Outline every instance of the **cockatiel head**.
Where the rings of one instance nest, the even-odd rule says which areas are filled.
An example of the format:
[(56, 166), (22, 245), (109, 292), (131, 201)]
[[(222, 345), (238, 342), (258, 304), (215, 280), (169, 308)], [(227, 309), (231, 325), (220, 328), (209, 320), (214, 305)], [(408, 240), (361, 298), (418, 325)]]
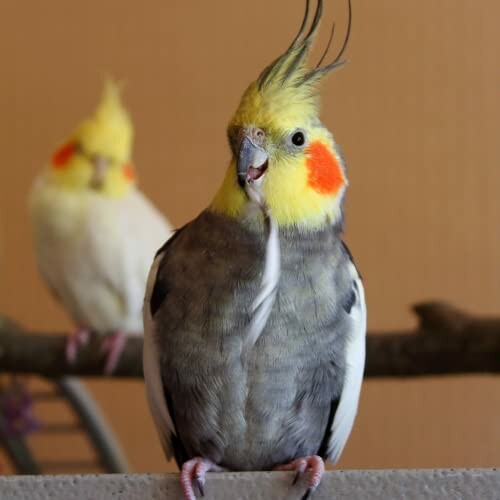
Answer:
[(94, 114), (82, 122), (64, 144), (53, 154), (49, 168), (48, 180), (53, 184), (69, 190), (92, 190), (106, 196), (115, 197), (125, 194), (135, 182), (135, 173), (130, 159), (133, 134), (133, 127), (128, 113), (122, 105), (118, 85), (108, 80), (105, 85), (101, 100)]
[(294, 226), (306, 229), (340, 221), (342, 214), (342, 201), (347, 182), (343, 162), (332, 136), (319, 119), (319, 102), (318, 87), (322, 79), (332, 70), (342, 64), (340, 59), (346, 47), (350, 29), (351, 7), (349, 1), (349, 23), (346, 37), (338, 55), (328, 65), (320, 66), (328, 53), (333, 36), (333, 30), (327, 47), (319, 63), (312, 69), (307, 67), (307, 59), (322, 17), (323, 1), (318, 0), (312, 22), (306, 33), (309, 16), (309, 0), (307, 0), (305, 16), (298, 34), (286, 52), (268, 66), (244, 93), (239, 106), (228, 127), (228, 135), (233, 157), (223, 183), (212, 204), (212, 209), (234, 217), (243, 216), (249, 200), (246, 192), (251, 185), (258, 186), (266, 205), (280, 226)]

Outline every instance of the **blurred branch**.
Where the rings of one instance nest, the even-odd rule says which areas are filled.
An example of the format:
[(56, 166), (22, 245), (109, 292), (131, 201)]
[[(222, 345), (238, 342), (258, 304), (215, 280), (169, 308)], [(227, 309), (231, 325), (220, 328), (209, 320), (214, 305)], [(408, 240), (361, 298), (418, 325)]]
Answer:
[(500, 374), (500, 318), (479, 318), (465, 313), (454, 307), (442, 302), (416, 304), (413, 309), (419, 320), (419, 325), (416, 330), (386, 333), (371, 332), (367, 342), (367, 358), (366, 377), (408, 377), (473, 373), (493, 373)]
[[(366, 377), (406, 377), (474, 373), (500, 373), (500, 318), (485, 319), (472, 316), (444, 303), (435, 302), (416, 305), (414, 310), (419, 320), (418, 329), (395, 332), (370, 332), (367, 341), (367, 356)], [(66, 362), (64, 353), (67, 336), (63, 334), (36, 334), (25, 330), (5, 318), (0, 317), (0, 372), (35, 374), (51, 377), (60, 377), (64, 375), (103, 376), (104, 357), (100, 350), (98, 338), (94, 336), (88, 345), (80, 350), (77, 362), (72, 366)], [(128, 341), (119, 364), (113, 376), (118, 377), (142, 377), (142, 338), (131, 337)]]
[[(93, 335), (89, 343), (84, 347), (80, 348), (76, 363), (71, 365), (66, 362), (65, 349), (67, 338), (66, 334), (37, 333), (29, 332), (6, 318), (0, 317), (0, 373), (36, 374), (51, 378), (69, 375), (88, 376), (103, 376), (105, 356), (101, 351), (98, 335)], [(133, 336), (128, 340), (118, 365), (113, 376), (120, 377), (142, 377), (142, 338)]]

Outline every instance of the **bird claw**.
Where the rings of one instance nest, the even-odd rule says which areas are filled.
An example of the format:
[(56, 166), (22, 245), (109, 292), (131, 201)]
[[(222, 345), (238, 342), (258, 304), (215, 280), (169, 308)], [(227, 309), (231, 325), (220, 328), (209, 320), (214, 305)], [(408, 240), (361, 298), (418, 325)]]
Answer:
[(292, 482), (292, 485), (295, 485), (299, 480), (301, 476), (302, 475), (300, 471), (297, 471)]
[(301, 498), (301, 500), (306, 500), (314, 493), (315, 489), (316, 488), (311, 488), (309, 487)]
[(104, 375), (111, 375), (115, 370), (125, 347), (127, 338), (126, 334), (122, 331), (118, 331), (110, 335), (106, 336), (102, 342), (100, 350), (107, 355), (104, 371)]
[(293, 482), (294, 486), (306, 471), (310, 471), (310, 475), (308, 481), (308, 487), (301, 500), (307, 500), (314, 492), (320, 483), (325, 468), (324, 463), (320, 456), (313, 456), (301, 457), (289, 463), (275, 467), (275, 470), (288, 471), (296, 471)]
[(306, 459), (304, 458), (300, 458), (293, 462), (296, 473), (293, 480), (292, 484), (295, 485), (299, 480), (302, 476), (306, 470), (308, 464)]
[(180, 481), (185, 500), (196, 500), (192, 484), (194, 481), (203, 498), (205, 495), (205, 473), (212, 471), (222, 471), (223, 469), (212, 462), (210, 460), (199, 457), (192, 458), (194, 459), (189, 460), (183, 464), (180, 476)]
[(75, 364), (78, 354), (79, 348), (87, 345), (90, 339), (90, 334), (87, 330), (83, 329), (77, 329), (73, 334), (69, 336), (66, 343), (65, 352), (66, 359), (67, 363), (71, 365)]
[(201, 496), (204, 497), (205, 495), (204, 485), (204, 481), (198, 478), (197, 477), (196, 482), (197, 486)]

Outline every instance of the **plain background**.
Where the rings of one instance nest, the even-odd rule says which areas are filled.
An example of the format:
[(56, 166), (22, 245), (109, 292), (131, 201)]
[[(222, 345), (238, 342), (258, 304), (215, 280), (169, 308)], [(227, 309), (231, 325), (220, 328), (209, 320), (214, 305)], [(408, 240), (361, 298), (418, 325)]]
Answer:
[[(495, 0), (378, 0), (353, 0), (354, 17), (348, 64), (324, 83), (322, 117), (340, 144), (348, 162), (347, 239), (366, 281), (370, 330), (387, 330), (415, 325), (408, 306), (420, 300), (440, 298), (478, 314), (497, 314), (500, 301), (500, 155), (498, 137), (500, 110), (499, 19), (500, 3)], [(190, 2), (158, 0), (145, 3), (120, 0), (76, 2), (16, 2), (7, 0), (0, 3), (0, 267), (0, 310), (31, 328), (43, 331), (70, 330), (71, 323), (43, 286), (35, 268), (26, 202), (34, 177), (75, 124), (95, 108), (104, 76), (111, 75), (125, 82), (124, 99), (133, 116), (136, 132), (134, 159), (140, 174), (141, 187), (177, 227), (188, 221), (208, 204), (223, 176), (229, 158), (224, 129), (244, 89), (268, 62), (284, 50), (297, 30), (303, 11), (303, 0)], [(358, 420), (340, 464), (340, 468), (496, 466), (500, 460), (500, 379), (486, 376), (414, 380), (372, 380), (365, 383)], [(135, 472), (167, 470), (146, 406), (141, 382), (90, 381), (90, 385), (123, 442)], [(345, 1), (327, 1), (325, 19), (337, 18), (338, 44), (345, 26)], [(41, 457), (67, 457), (66, 445), (50, 438), (38, 442)], [(325, 21), (321, 42), (325, 41), (329, 27)], [(45, 409), (57, 415), (58, 408)]]

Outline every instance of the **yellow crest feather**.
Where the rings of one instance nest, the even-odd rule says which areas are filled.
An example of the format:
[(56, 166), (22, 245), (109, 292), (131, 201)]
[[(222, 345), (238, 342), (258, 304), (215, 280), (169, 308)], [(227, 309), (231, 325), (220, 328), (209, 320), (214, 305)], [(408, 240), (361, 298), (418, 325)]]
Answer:
[(130, 160), (133, 136), (133, 127), (129, 114), (121, 102), (120, 89), (117, 83), (111, 80), (106, 80), (100, 102), (93, 116), (82, 122), (75, 132), (73, 136), (81, 145), (84, 150), (93, 154), (98, 153), (110, 157), (117, 162), (122, 163)]
[[(114, 197), (124, 196), (135, 185), (135, 176), (131, 160), (133, 128), (130, 116), (121, 101), (119, 85), (109, 79), (105, 84), (101, 99), (94, 114), (82, 122), (73, 133), (54, 154), (52, 161), (44, 177), (48, 187), (60, 188), (84, 195), (91, 191), (93, 196), (97, 191), (104, 195)], [(93, 163), (95, 158), (103, 158), (107, 164), (106, 172), (98, 189), (91, 185), (95, 169)]]
[(250, 85), (243, 95), (239, 106), (231, 122), (231, 126), (247, 126), (254, 123), (263, 128), (279, 120), (280, 126), (285, 127), (292, 125), (299, 120), (313, 119), (318, 113), (319, 101), (318, 84), (329, 72), (343, 64), (341, 57), (347, 45), (350, 32), (351, 10), (351, 5), (349, 0), (349, 23), (343, 45), (333, 61), (325, 66), (320, 65), (329, 51), (334, 31), (333, 29), (327, 46), (318, 64), (312, 69), (307, 68), (307, 60), (319, 27), (323, 10), (323, 0), (318, 0), (314, 16), (308, 32), (304, 35), (309, 16), (309, 0), (307, 0), (305, 14), (299, 32), (288, 49), (262, 72), (255, 82)]
[[(349, 38), (351, 22), (351, 4), (348, 0), (349, 12), (347, 33), (340, 50), (331, 62), (322, 66), (322, 62), (328, 54), (334, 34), (332, 29), (329, 41), (318, 64), (312, 68), (308, 67), (307, 60), (319, 27), (323, 9), (323, 0), (316, 0), (316, 9), (308, 31), (310, 1), (306, 0), (306, 10), (299, 32), (285, 52), (268, 66), (246, 90), (230, 123), (228, 133), (231, 144), (240, 131), (254, 127), (262, 129), (269, 140), (267, 151), (269, 158), (269, 167), (262, 182), (262, 190), (269, 208), (280, 226), (294, 226), (307, 229), (338, 222), (342, 218), (341, 205), (347, 181), (344, 174), (342, 160), (336, 153), (333, 138), (319, 121), (319, 83), (328, 73), (342, 64), (341, 57), (345, 50)], [(311, 185), (311, 171), (308, 165), (308, 150), (294, 155), (282, 147), (285, 138), (298, 127), (307, 131), (309, 144), (321, 144), (330, 152), (332, 164), (337, 166), (341, 180), (338, 188), (322, 192)], [(236, 218), (245, 217), (248, 198), (238, 182), (236, 171), (236, 153), (233, 149), (233, 157), (223, 182), (210, 207), (214, 211)]]

